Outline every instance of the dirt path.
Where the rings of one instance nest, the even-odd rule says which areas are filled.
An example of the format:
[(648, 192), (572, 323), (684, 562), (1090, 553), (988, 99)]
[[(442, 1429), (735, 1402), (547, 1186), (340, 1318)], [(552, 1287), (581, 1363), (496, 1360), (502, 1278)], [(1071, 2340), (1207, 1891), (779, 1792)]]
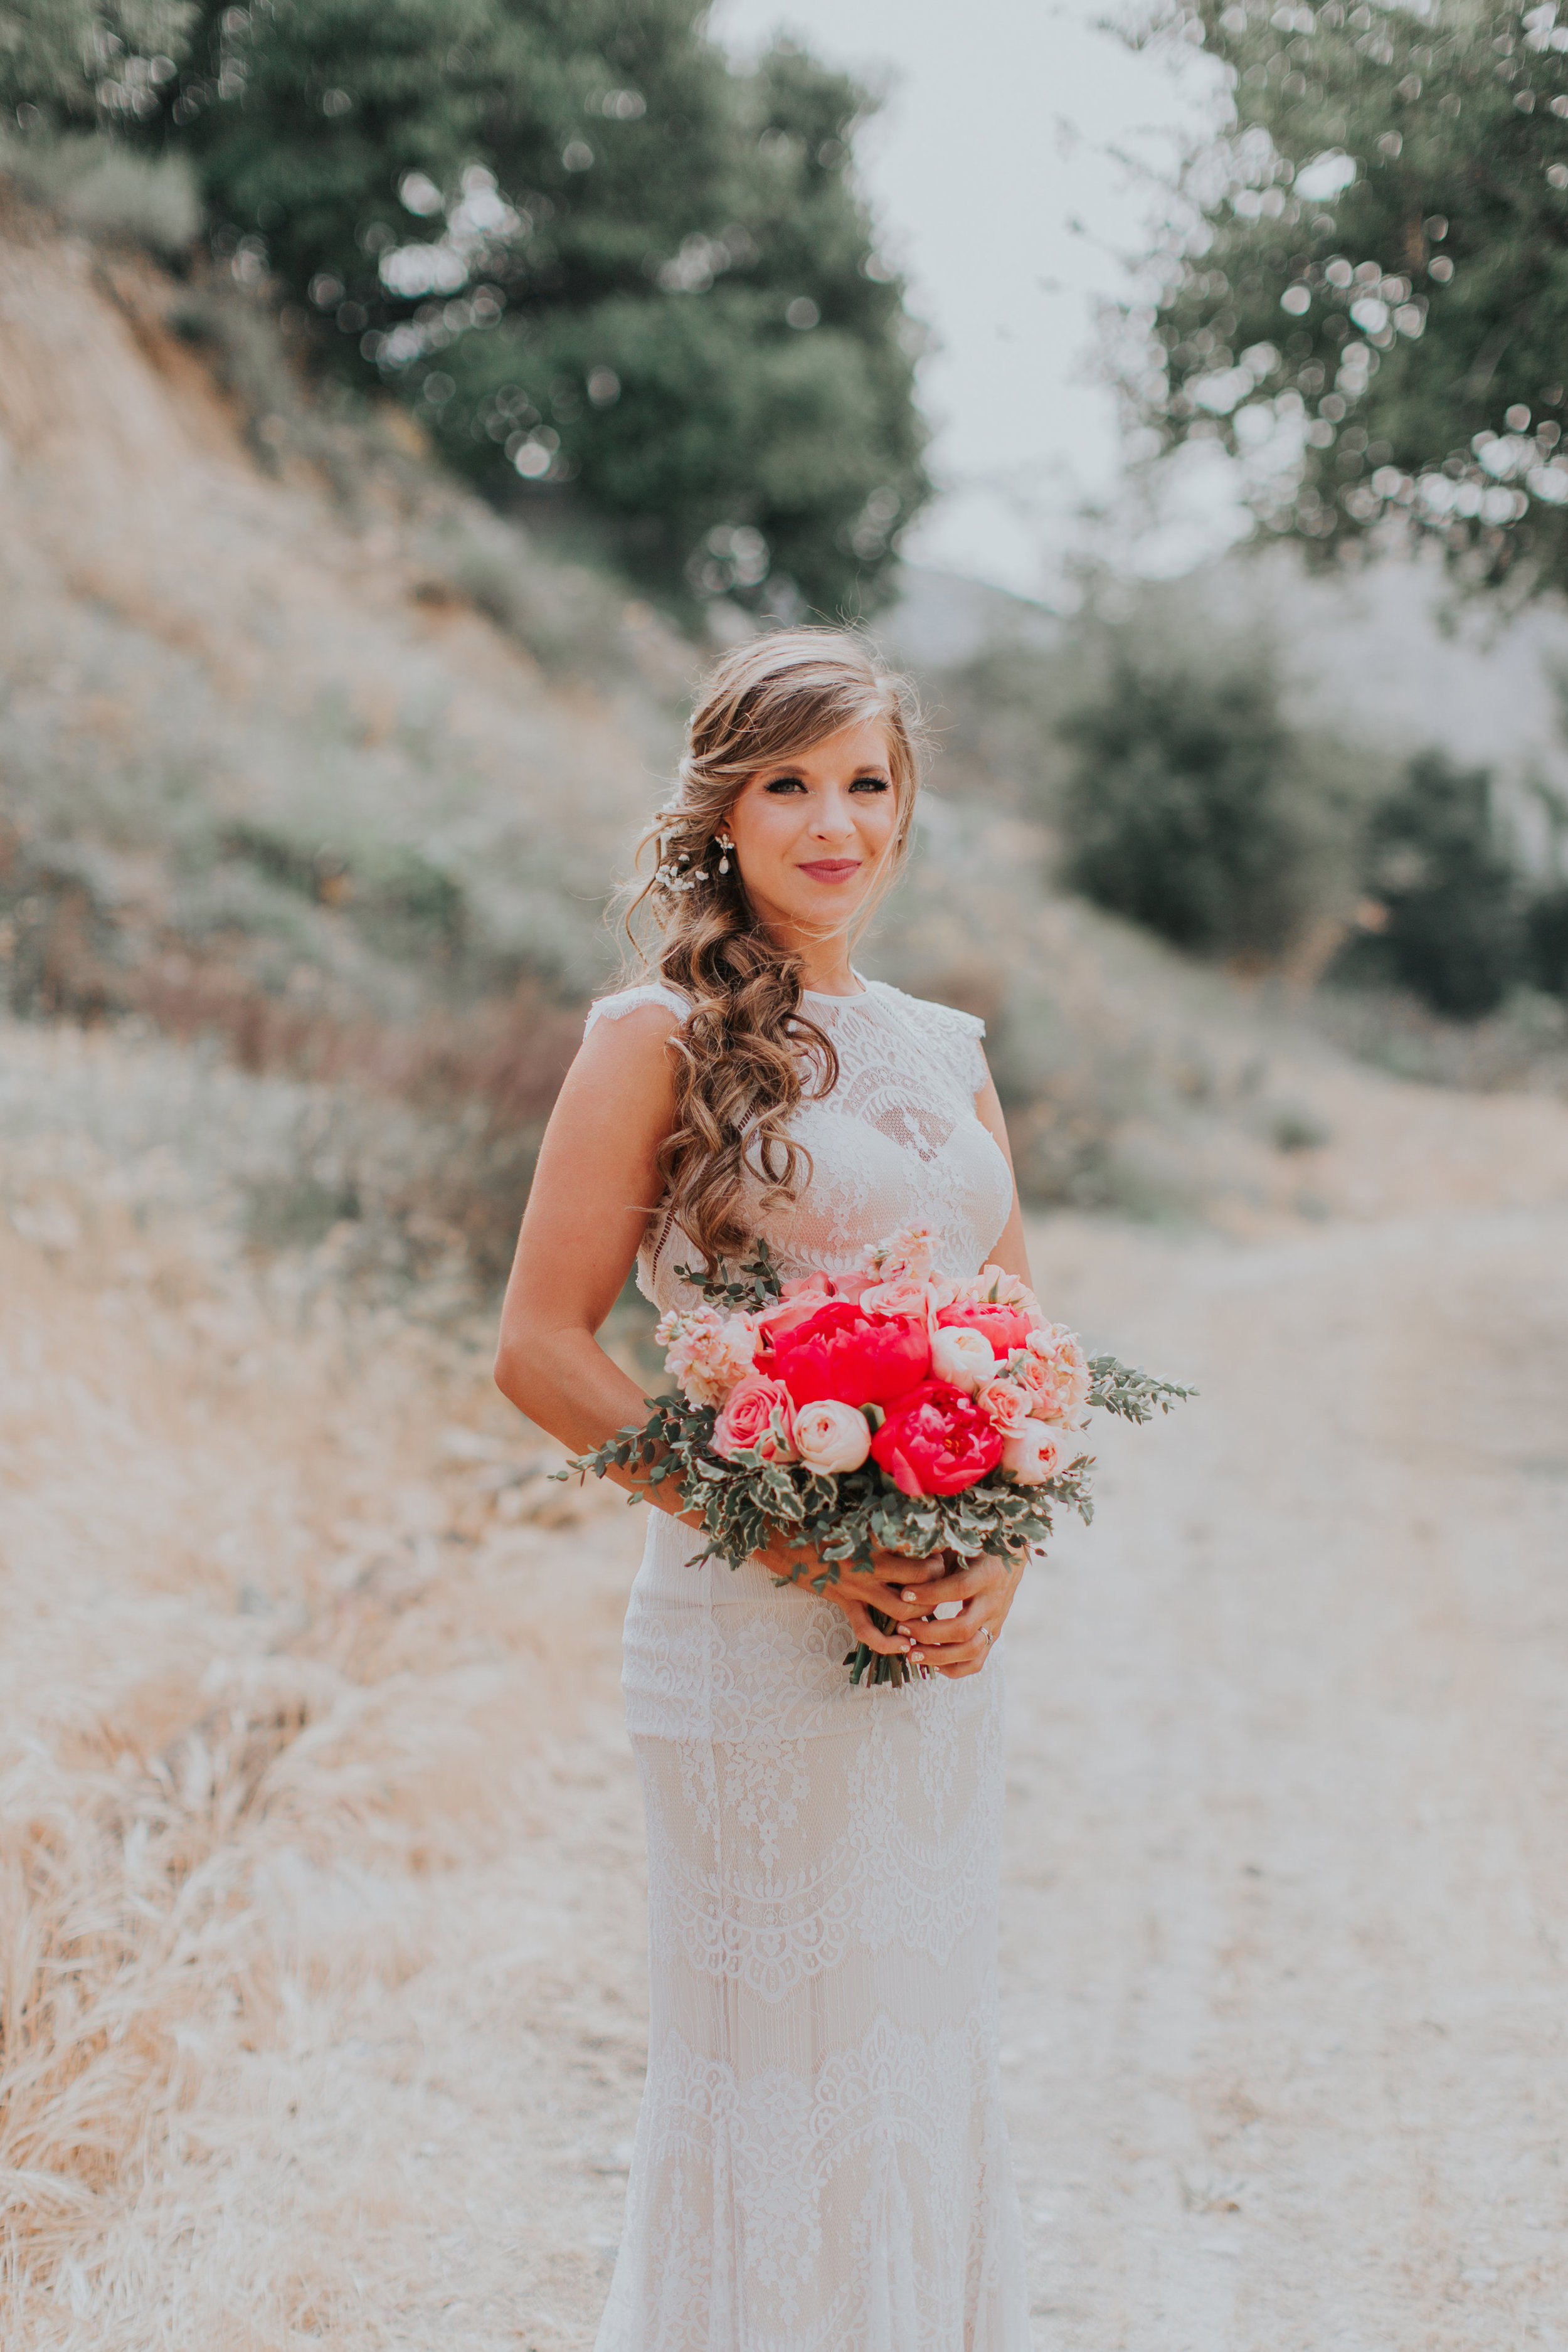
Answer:
[[(324, 1332), (309, 1346), (194, 1274), (188, 1246), (117, 1255), (114, 1234), (50, 1237), (35, 1215), (33, 1240), (3, 1235), (0, 1845), (40, 1868), (38, 1906), (121, 1901), (120, 1848), (89, 1832), (111, 1787), (179, 1868), (137, 1883), (152, 1931), (133, 1969), (55, 2023), (59, 2063), (31, 2142), (0, 2140), (54, 2217), (15, 2263), (0, 2240), (0, 2336), (17, 2352), (586, 2352), (613, 2256), (645, 2048), (641, 1820), (617, 1691), (617, 1626), (641, 1521), (616, 1507), (562, 1528), (498, 1507), (491, 1462), (439, 1441), (445, 1422), (485, 1419), (476, 1372)], [(1502, 1195), (1243, 1241), (1181, 1239), (1058, 1219), (1036, 1237), (1041, 1291), (1091, 1339), (1200, 1382), (1203, 1400), (1167, 1423), (1104, 1440), (1099, 1520), (1027, 1579), (1006, 1643), (1012, 1728), (1003, 1972), (1006, 2071), (1041, 2352), (1479, 2352), (1568, 2345), (1568, 1192), (1554, 1158), (1531, 1191), (1510, 1161)], [(121, 2154), (97, 2174), (70, 2137), (85, 2115)]]
[(1047, 1253), (1086, 1323), (1131, 1337), (1160, 1363), (1193, 1361), (1205, 1394), (1188, 1417), (1106, 1446), (1101, 1519), (1026, 1591), (1013, 1650), (1013, 1771), (1004, 1974), (1016, 2141), (1035, 2263), (1041, 2344), (1086, 2352), (1285, 2352), (1285, 2347), (1483, 2347), (1568, 2341), (1563, 1974), (1568, 1942), (1568, 1215), (1560, 1210), (1352, 1229), (1236, 1255), (1109, 1243), (1081, 1259), (1059, 1232)]

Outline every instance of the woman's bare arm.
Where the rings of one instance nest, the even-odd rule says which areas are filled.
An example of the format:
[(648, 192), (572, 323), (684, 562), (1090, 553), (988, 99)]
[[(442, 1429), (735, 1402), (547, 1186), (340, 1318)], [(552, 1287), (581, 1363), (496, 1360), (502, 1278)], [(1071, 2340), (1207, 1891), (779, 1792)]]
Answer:
[[(990, 1252), (990, 1260), (1032, 1286), (1021, 1209), (1015, 1177), (1012, 1207), (1003, 1232)], [(1013, 1160), (1004, 1116), (994, 1081), (989, 1078), (976, 1098), (976, 1115), (998, 1144), (1012, 1173)]]
[(647, 1418), (640, 1388), (597, 1344), (596, 1336), (620, 1293), (662, 1188), (658, 1154), (674, 1122), (674, 1093), (668, 1045), (679, 1022), (669, 1009), (650, 1005), (595, 1024), (566, 1076), (542, 1141), (502, 1311), (495, 1378), (500, 1389), (520, 1410), (576, 1453), (595, 1448), (622, 1427)]
[[(498, 1387), (520, 1410), (576, 1454), (592, 1449), (629, 1423), (639, 1425), (647, 1418), (642, 1391), (598, 1346), (596, 1335), (619, 1295), (662, 1187), (658, 1156), (674, 1119), (674, 1094), (668, 1046), (679, 1021), (666, 1009), (650, 1006), (595, 1024), (567, 1075), (542, 1146), (503, 1307), (495, 1375)], [(866, 1612), (874, 1606), (893, 1616), (902, 1608), (901, 1590), (942, 1574), (941, 1556), (929, 1562), (890, 1561), (886, 1580), (860, 1574), (826, 1591), (849, 1620), (855, 1637), (887, 1654), (908, 1651), (909, 1637), (881, 1635)], [(607, 1476), (696, 1526), (670, 1481), (654, 1486), (631, 1469), (612, 1468)], [(777, 1539), (758, 1556), (777, 1574), (806, 1581), (821, 1566), (813, 1554), (792, 1553)]]

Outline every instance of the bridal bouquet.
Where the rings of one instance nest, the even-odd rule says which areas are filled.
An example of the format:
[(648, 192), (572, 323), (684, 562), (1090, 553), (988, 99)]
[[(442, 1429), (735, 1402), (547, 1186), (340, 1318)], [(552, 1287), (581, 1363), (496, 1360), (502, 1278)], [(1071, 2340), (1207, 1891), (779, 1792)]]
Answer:
[[(733, 1570), (778, 1535), (823, 1563), (811, 1580), (818, 1591), (843, 1570), (871, 1570), (878, 1549), (912, 1557), (1001, 1553), (1020, 1559), (1048, 1538), (1058, 1504), (1092, 1517), (1089, 1456), (1081, 1433), (1093, 1407), (1142, 1423), (1193, 1392), (1101, 1356), (1087, 1360), (1075, 1336), (1047, 1319), (1029, 1287), (994, 1265), (958, 1279), (935, 1268), (930, 1232), (909, 1226), (878, 1245), (853, 1276), (816, 1274), (780, 1283), (763, 1245), (735, 1279), (702, 1283), (702, 1304), (665, 1315), (657, 1330), (676, 1390), (647, 1401), (651, 1416), (573, 1462), (566, 1475), (636, 1465), (652, 1486), (672, 1478), (710, 1539), (699, 1559), (721, 1559)], [(845, 1659), (854, 1681), (902, 1683), (910, 1667), (862, 1643)]]

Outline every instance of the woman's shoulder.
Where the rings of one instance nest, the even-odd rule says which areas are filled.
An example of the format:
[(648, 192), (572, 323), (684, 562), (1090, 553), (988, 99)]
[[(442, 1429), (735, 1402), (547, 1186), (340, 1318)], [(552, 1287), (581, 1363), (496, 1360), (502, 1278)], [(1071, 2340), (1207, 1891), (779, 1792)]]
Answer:
[(601, 996), (590, 1007), (584, 1030), (586, 1037), (601, 1021), (614, 1021), (647, 1007), (661, 1008), (684, 1022), (690, 1009), (689, 1000), (666, 982), (650, 980), (636, 983)]

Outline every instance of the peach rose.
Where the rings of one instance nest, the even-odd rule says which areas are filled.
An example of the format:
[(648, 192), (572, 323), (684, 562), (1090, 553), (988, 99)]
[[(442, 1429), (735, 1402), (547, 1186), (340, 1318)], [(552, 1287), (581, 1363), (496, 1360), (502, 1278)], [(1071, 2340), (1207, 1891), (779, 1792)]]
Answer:
[(753, 1450), (766, 1462), (786, 1462), (795, 1458), (792, 1401), (783, 1382), (753, 1373), (731, 1390), (717, 1418), (711, 1442), (714, 1453), (730, 1461), (742, 1453)]
[(931, 1287), (925, 1281), (906, 1277), (869, 1283), (858, 1292), (858, 1303), (864, 1312), (916, 1317), (925, 1320), (929, 1316), (931, 1303)]
[(931, 1377), (971, 1392), (995, 1377), (997, 1367), (991, 1346), (983, 1333), (964, 1326), (938, 1328), (931, 1336)]
[(1020, 1485), (1031, 1486), (1044, 1485), (1060, 1474), (1066, 1465), (1069, 1440), (1058, 1430), (1031, 1417), (1021, 1428), (1005, 1437), (1000, 1466)]
[(856, 1408), (828, 1398), (802, 1406), (795, 1414), (794, 1429), (795, 1445), (801, 1461), (809, 1470), (826, 1474), (847, 1473), (861, 1466), (869, 1453), (871, 1432), (864, 1413)]
[(974, 1400), (994, 1425), (1006, 1435), (1013, 1435), (1024, 1429), (1030, 1418), (1030, 1397), (1010, 1377), (999, 1377), (979, 1385)]

